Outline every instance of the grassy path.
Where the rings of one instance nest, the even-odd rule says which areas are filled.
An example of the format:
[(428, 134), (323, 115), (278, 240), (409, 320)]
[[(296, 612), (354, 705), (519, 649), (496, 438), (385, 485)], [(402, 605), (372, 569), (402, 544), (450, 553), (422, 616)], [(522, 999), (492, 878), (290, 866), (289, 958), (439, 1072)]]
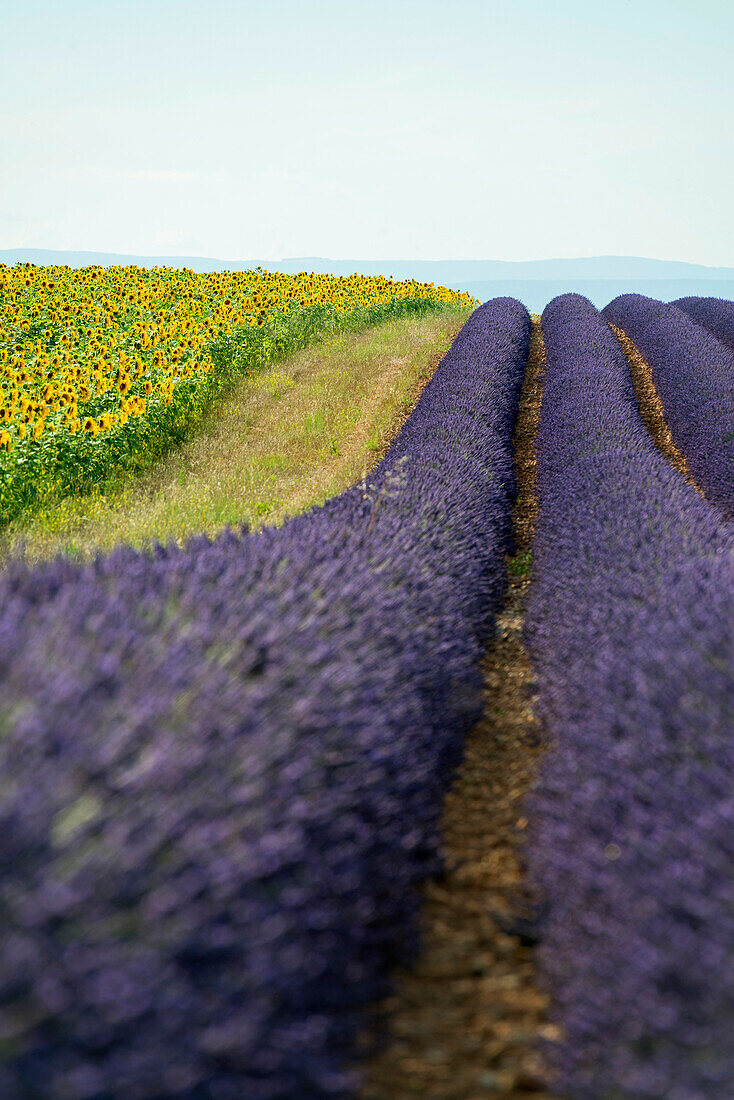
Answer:
[(62, 552), (86, 556), (122, 543), (144, 548), (155, 541), (182, 540), (201, 531), (212, 535), (226, 526), (272, 524), (322, 501), (354, 483), (380, 458), (469, 313), (448, 309), (421, 317), (391, 321), (360, 333), (342, 334), (308, 348), (239, 383), (225, 401), (210, 412), (199, 434), (174, 452), (149, 473), (118, 486), (108, 485), (89, 495), (70, 497), (30, 519), (13, 523), (0, 538), (0, 557), (23, 554), (30, 562)]
[(539, 414), (544, 356), (540, 323), (535, 321), (515, 440), (519, 493), (514, 515), (517, 551), (509, 563), (510, 583), (506, 605), (484, 663), (488, 699), (484, 716), (468, 738), (465, 757), (445, 802), (442, 819), (445, 871), (441, 880), (428, 883), (424, 896), (422, 953), (414, 968), (397, 976), (394, 996), (384, 1006), (388, 1039), (386, 1047), (367, 1067), (362, 1100), (404, 1100), (423, 1096), (435, 1100), (478, 1100), (482, 1097), (548, 1100), (543, 1066), (537, 1051), (538, 1038), (556, 1036), (545, 1017), (546, 999), (535, 985), (532, 951), (532, 922), (522, 900), (522, 802), (531, 787), (543, 749), (532, 707), (533, 675), (522, 645), (523, 606), (529, 581), (529, 563), (535, 512), (535, 435)]

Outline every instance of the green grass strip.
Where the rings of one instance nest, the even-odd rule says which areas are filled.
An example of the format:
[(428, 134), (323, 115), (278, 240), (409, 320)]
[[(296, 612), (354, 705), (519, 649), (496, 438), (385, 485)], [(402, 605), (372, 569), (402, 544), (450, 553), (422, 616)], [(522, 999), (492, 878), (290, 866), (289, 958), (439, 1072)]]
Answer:
[[(316, 305), (277, 314), (261, 327), (242, 326), (228, 335), (219, 335), (207, 348), (215, 368), (206, 376), (179, 381), (167, 404), (162, 394), (148, 394), (146, 415), (130, 417), (126, 423), (97, 436), (82, 431), (46, 433), (37, 442), (27, 437), (9, 453), (0, 449), (0, 530), (21, 515), (30, 515), (73, 494), (83, 493), (105, 482), (120, 483), (154, 466), (160, 459), (198, 430), (215, 401), (228, 391), (236, 379), (263, 369), (266, 365), (337, 332), (356, 331), (394, 318), (423, 315), (442, 308), (441, 304), (424, 298), (394, 298), (384, 304), (359, 308), (337, 318), (329, 307)], [(85, 407), (84, 416), (96, 416), (99, 411), (89, 405)]]

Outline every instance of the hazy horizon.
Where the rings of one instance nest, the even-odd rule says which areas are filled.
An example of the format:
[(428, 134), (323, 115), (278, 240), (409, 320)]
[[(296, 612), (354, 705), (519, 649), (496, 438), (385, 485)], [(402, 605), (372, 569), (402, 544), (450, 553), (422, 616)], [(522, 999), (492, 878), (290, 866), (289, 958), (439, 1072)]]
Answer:
[[(483, 301), (500, 296), (511, 296), (522, 300), (531, 312), (541, 312), (548, 301), (560, 294), (571, 290), (585, 295), (600, 309), (619, 294), (634, 291), (662, 300), (670, 301), (684, 296), (701, 295), (734, 299), (734, 268), (703, 267), (676, 261), (664, 261), (641, 257), (585, 257), (528, 262), (484, 261), (394, 261), (331, 260), (323, 257), (296, 257), (273, 261), (260, 261), (264, 268), (292, 273), (306, 269), (338, 274), (349, 274), (356, 269), (364, 274), (381, 274), (399, 278), (416, 278), (466, 292)], [(66, 263), (73, 267), (89, 264), (136, 263), (142, 266), (161, 264), (190, 267), (200, 271), (245, 269), (256, 265), (256, 261), (231, 261), (204, 257), (140, 256), (123, 254), (22, 249), (9, 251), (0, 249), (0, 262)], [(484, 274), (484, 278), (466, 277), (472, 272)]]
[(356, 263), (368, 268), (382, 269), (392, 265), (404, 270), (443, 269), (464, 273), (468, 278), (480, 274), (486, 278), (492, 273), (530, 279), (553, 277), (562, 273), (581, 274), (585, 277), (612, 279), (621, 277), (670, 278), (703, 277), (707, 278), (734, 277), (734, 267), (695, 264), (684, 260), (641, 256), (603, 255), (540, 258), (520, 261), (510, 261), (496, 258), (474, 259), (410, 259), (393, 257), (364, 259), (317, 256), (300, 256), (272, 258), (244, 258), (201, 256), (171, 253), (165, 254), (126, 253), (83, 249), (56, 250), (48, 248), (18, 247), (8, 249), (0, 248), (0, 263), (5, 257), (17, 262), (42, 256), (72, 258), (76, 261), (146, 261), (150, 263), (173, 261), (198, 261), (203, 264), (217, 264), (240, 268), (262, 265), (283, 270), (304, 270), (295, 266), (304, 263), (331, 273), (345, 273)]

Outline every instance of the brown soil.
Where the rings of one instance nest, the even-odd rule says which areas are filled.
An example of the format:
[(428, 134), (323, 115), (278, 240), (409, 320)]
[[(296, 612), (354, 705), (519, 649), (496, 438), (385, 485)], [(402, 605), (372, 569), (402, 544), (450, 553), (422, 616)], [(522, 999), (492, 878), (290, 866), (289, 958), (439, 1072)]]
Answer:
[(622, 347), (630, 367), (635, 392), (643, 420), (657, 448), (682, 476), (703, 496), (703, 491), (693, 477), (683, 454), (677, 449), (665, 419), (663, 406), (654, 384), (650, 367), (638, 350), (630, 337), (620, 328), (611, 324), (612, 329)]
[(535, 517), (535, 435), (540, 404), (544, 354), (540, 324), (535, 321), (515, 440), (519, 492), (514, 518), (518, 552), (509, 562), (510, 581), (507, 601), (483, 665), (487, 691), (486, 712), (467, 740), (465, 757), (444, 804), (442, 820), (444, 875), (426, 885), (422, 924), (422, 953), (414, 969), (396, 975), (394, 994), (383, 1006), (387, 1036), (385, 1047), (366, 1065), (361, 1100), (408, 1100), (419, 1096), (439, 1100), (476, 1100), (493, 1096), (516, 1100), (549, 1100), (546, 1073), (538, 1048), (540, 1037), (557, 1038), (557, 1030), (546, 1021), (547, 999), (536, 986), (532, 946), (532, 914), (523, 900), (522, 839), (526, 823), (520, 807), (534, 780), (542, 749), (537, 720), (533, 712), (533, 675), (522, 645), (523, 606), (528, 583), (528, 562)]

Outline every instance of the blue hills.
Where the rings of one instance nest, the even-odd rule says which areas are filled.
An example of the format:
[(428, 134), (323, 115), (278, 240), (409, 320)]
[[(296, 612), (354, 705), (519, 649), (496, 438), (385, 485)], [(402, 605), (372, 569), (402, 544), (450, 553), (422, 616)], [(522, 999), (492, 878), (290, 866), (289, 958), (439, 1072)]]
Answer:
[(734, 299), (734, 267), (715, 267), (685, 262), (629, 256), (599, 256), (522, 261), (482, 260), (337, 260), (314, 256), (286, 258), (279, 260), (227, 260), (197, 256), (147, 256), (101, 252), (17, 248), (0, 250), (0, 262), (9, 265), (26, 262), (42, 265), (68, 265), (72, 267), (123, 265), (188, 267), (200, 272), (246, 270), (259, 266), (266, 270), (293, 273), (303, 271), (341, 275), (355, 273), (389, 276), (398, 279), (412, 278), (469, 292), (481, 300), (503, 295), (520, 298), (530, 309), (537, 312), (557, 294), (574, 291), (584, 294), (600, 308), (620, 293), (636, 291), (665, 301), (692, 294)]

